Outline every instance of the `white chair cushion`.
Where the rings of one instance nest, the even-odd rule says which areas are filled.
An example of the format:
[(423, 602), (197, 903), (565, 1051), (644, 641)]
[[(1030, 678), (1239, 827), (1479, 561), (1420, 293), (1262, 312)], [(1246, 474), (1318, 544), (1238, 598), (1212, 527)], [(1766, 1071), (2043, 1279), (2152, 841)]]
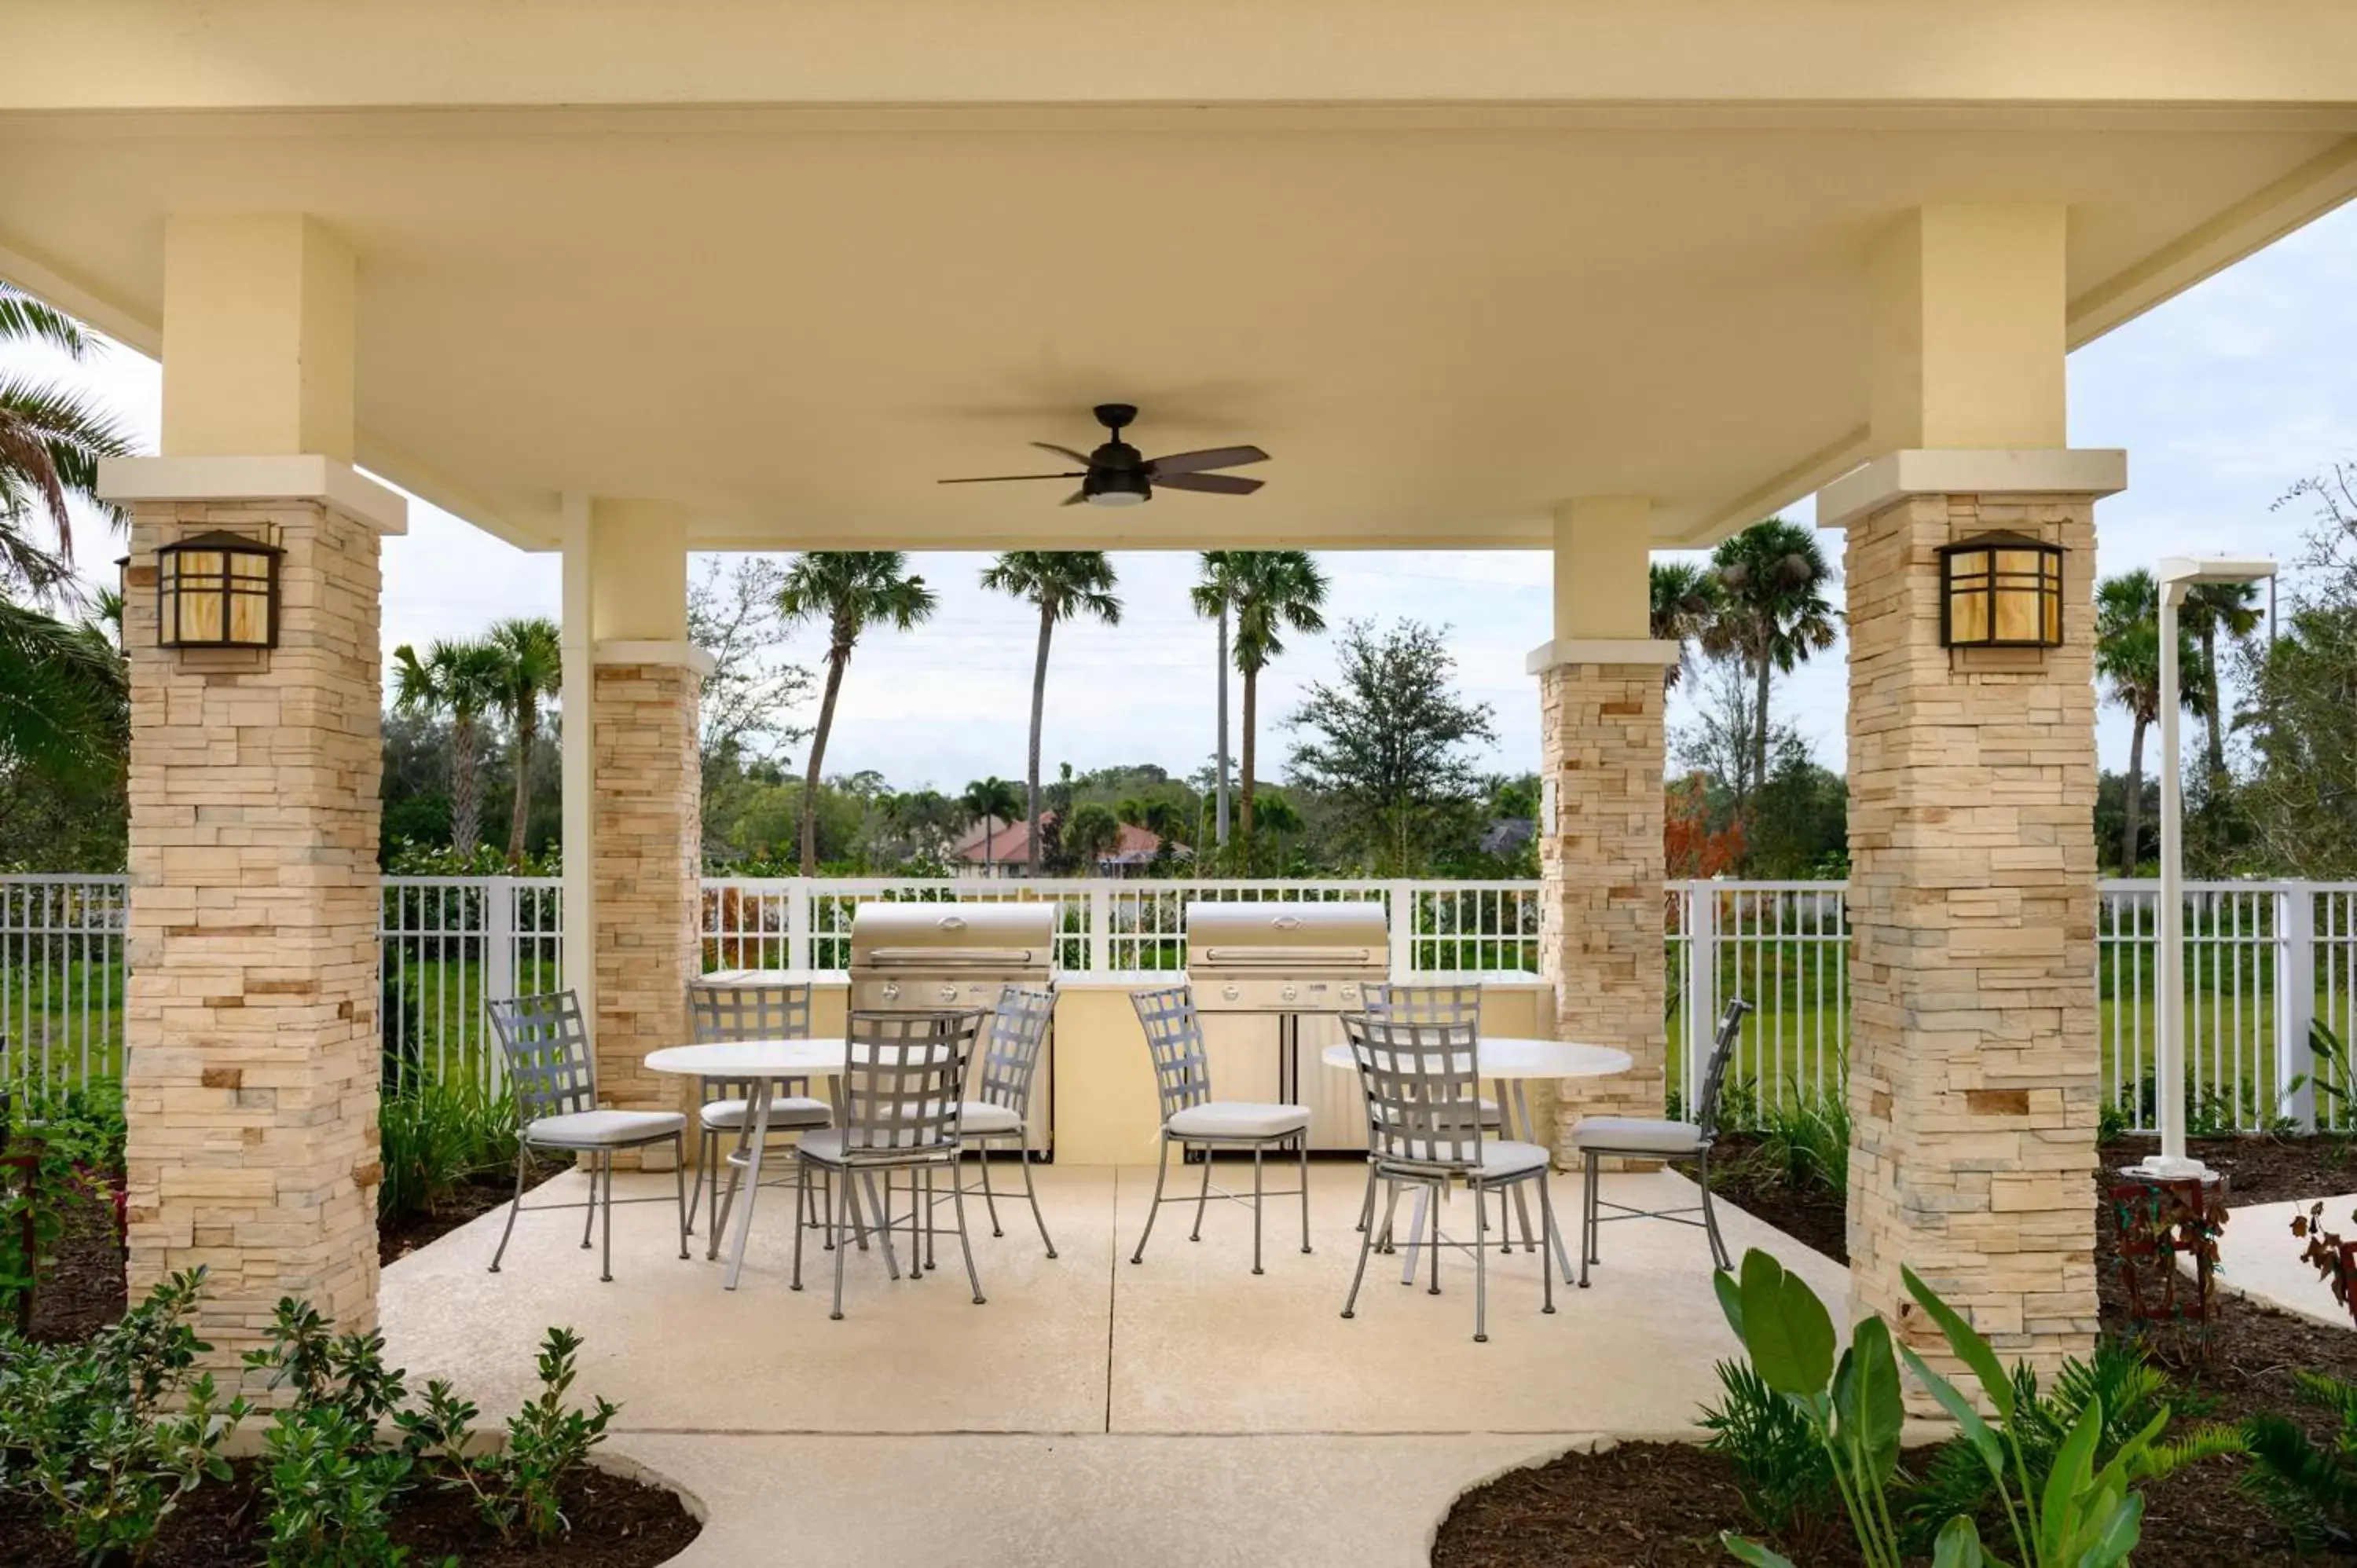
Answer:
[[(830, 1127), (804, 1133), (794, 1146), (803, 1157), (829, 1165), (839, 1165), (845, 1162), (845, 1138), (843, 1129)], [(938, 1155), (946, 1160), (952, 1145), (943, 1144), (908, 1152), (924, 1156)], [(893, 1152), (877, 1145), (865, 1145), (856, 1152), (863, 1155), (888, 1156)]]
[(1482, 1147), (1483, 1160), (1480, 1174), (1485, 1180), (1497, 1180), (1546, 1167), (1550, 1159), (1548, 1149), (1537, 1144), (1508, 1140), (1484, 1141)]
[(961, 1106), (961, 1122), (963, 1133), (978, 1135), (1013, 1133), (1022, 1130), (1022, 1120), (1012, 1109), (989, 1102), (962, 1101)]
[(1610, 1151), (1668, 1154), (1691, 1154), (1702, 1145), (1701, 1129), (1694, 1123), (1651, 1119), (1587, 1116), (1576, 1122), (1571, 1136), (1576, 1146)]
[(530, 1144), (554, 1147), (592, 1148), (622, 1146), (684, 1131), (685, 1117), (678, 1112), (608, 1110), (596, 1110), (541, 1117), (525, 1124), (524, 1138)]
[[(831, 1122), (831, 1110), (824, 1102), (813, 1099), (780, 1096), (772, 1099), (768, 1125), (772, 1132), (826, 1126)], [(745, 1099), (714, 1101), (702, 1106), (699, 1112), (702, 1126), (712, 1131), (740, 1131), (748, 1120), (749, 1105)]]
[(1299, 1105), (1213, 1101), (1185, 1109), (1171, 1116), (1165, 1126), (1169, 1133), (1182, 1137), (1275, 1138), (1308, 1129), (1310, 1111)]

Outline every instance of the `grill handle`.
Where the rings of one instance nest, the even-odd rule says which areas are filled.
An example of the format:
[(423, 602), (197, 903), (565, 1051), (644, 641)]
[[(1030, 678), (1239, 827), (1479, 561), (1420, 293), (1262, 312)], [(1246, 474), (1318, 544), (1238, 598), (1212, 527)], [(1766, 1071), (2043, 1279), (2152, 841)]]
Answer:
[(1212, 947), (1203, 950), (1204, 964), (1213, 968), (1306, 968), (1363, 967), (1374, 961), (1369, 949), (1253, 947)]

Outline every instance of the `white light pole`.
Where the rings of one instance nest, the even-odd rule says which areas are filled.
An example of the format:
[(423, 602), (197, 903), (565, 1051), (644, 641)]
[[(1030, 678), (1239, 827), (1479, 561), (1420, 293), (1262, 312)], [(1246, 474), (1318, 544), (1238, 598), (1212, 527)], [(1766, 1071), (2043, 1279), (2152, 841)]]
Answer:
[(2164, 1179), (2210, 1178), (2211, 1171), (2186, 1153), (2182, 853), (2181, 834), (2180, 680), (2178, 653), (2179, 612), (2192, 584), (2271, 581), (2277, 571), (2276, 563), (2263, 558), (2166, 557), (2158, 564), (2159, 712), (2161, 793), (2158, 996), (2156, 1010), (2161, 1150), (2135, 1167), (2141, 1173)]

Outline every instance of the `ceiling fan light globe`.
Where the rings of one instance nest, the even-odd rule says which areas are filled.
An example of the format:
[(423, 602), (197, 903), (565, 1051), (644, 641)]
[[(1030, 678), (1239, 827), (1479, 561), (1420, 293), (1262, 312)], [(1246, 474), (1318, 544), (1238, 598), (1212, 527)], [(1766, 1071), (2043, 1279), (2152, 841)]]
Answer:
[(1142, 504), (1149, 499), (1149, 495), (1142, 491), (1125, 489), (1108, 489), (1096, 491), (1086, 497), (1091, 505), (1114, 507)]

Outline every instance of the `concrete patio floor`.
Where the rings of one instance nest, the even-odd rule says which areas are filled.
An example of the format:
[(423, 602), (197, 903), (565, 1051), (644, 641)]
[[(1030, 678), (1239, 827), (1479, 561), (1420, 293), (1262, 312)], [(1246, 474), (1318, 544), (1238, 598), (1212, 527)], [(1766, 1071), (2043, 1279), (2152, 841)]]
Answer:
[[(972, 1205), (986, 1305), (971, 1304), (952, 1240), (923, 1283), (888, 1283), (880, 1255), (849, 1255), (844, 1321), (827, 1318), (830, 1257), (811, 1242), (803, 1293), (789, 1291), (791, 1195), (766, 1192), (739, 1291), (723, 1292), (718, 1263), (678, 1261), (668, 1204), (617, 1206), (614, 1283), (600, 1283), (573, 1213), (522, 1217), (501, 1274), (485, 1272), (503, 1216), (489, 1214), (386, 1270), (382, 1311), (391, 1357), (417, 1380), (447, 1376), (491, 1413), (510, 1410), (530, 1392), (533, 1348), (548, 1324), (567, 1324), (587, 1337), (577, 1390), (621, 1403), (608, 1451), (693, 1495), (708, 1522), (683, 1565), (862, 1561), (917, 1563), (1420, 1563), (1451, 1498), (1485, 1477), (1603, 1438), (1683, 1437), (1733, 1342), (1712, 1296), (1704, 1238), (1693, 1229), (1647, 1221), (1608, 1226), (1594, 1289), (1557, 1286), (1555, 1316), (1541, 1316), (1538, 1257), (1491, 1253), (1490, 1343), (1472, 1343), (1472, 1265), (1459, 1253), (1444, 1258), (1440, 1296), (1398, 1283), (1398, 1260), (1372, 1259), (1355, 1320), (1338, 1316), (1356, 1254), (1360, 1167), (1322, 1163), (1311, 1167), (1313, 1255), (1299, 1253), (1297, 1199), (1271, 1199), (1265, 1276), (1250, 1275), (1250, 1211), (1214, 1203), (1199, 1244), (1185, 1240), (1191, 1209), (1166, 1209), (1143, 1266), (1127, 1262), (1153, 1189), (1151, 1169), (1048, 1168), (1039, 1185), (1060, 1258), (1046, 1260), (1022, 1204), (1001, 1201), (1002, 1239)], [(1837, 1301), (1843, 1269), (1746, 1215), (1722, 1215), (1729, 1248), (1768, 1247)], [(1609, 1177), (1610, 1196), (1655, 1207), (1692, 1191), (1681, 1176), (1658, 1173)], [(670, 1176), (621, 1177), (622, 1197), (669, 1195)], [(582, 1178), (567, 1174), (540, 1190), (542, 1201), (579, 1200)], [(1555, 1201), (1568, 1219), (1577, 1184), (1558, 1176)]]

